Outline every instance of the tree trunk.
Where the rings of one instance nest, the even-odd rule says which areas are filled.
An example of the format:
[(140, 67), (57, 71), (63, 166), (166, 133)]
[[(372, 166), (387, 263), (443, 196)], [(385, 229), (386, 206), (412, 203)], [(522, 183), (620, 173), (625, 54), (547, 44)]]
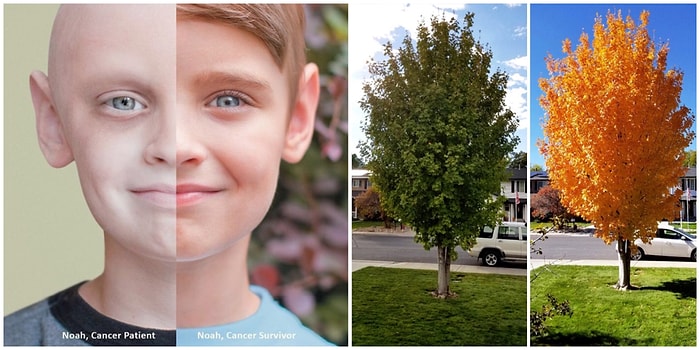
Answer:
[(437, 295), (441, 297), (448, 297), (450, 293), (449, 287), (450, 277), (450, 270), (451, 260), (448, 248), (443, 246), (438, 245), (437, 249), (438, 253), (438, 286)]
[(617, 248), (619, 267), (618, 281), (614, 288), (620, 290), (628, 290), (631, 288), (630, 279), (631, 250), (631, 242), (628, 240), (620, 239), (617, 243)]

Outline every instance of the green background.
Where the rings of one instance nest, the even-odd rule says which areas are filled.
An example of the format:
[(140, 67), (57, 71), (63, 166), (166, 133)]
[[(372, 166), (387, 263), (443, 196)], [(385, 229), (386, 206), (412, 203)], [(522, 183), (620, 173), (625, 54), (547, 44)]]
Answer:
[(34, 70), (46, 71), (48, 60), (48, 46), (51, 27), (58, 5), (4, 5), (4, 225), (3, 229), (4, 253), (4, 315), (8, 314), (78, 282), (96, 277), (103, 269), (103, 250), (102, 231), (92, 217), (83, 198), (74, 164), (61, 169), (55, 169), (48, 165), (39, 149), (35, 129), (34, 114), (29, 91), (29, 74)]

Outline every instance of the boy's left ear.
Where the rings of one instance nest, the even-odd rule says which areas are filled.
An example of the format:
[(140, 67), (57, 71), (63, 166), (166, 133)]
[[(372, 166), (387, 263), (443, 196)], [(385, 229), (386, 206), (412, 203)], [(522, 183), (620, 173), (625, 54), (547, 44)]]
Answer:
[(282, 157), (286, 162), (293, 163), (299, 162), (303, 157), (308, 148), (313, 136), (316, 111), (320, 92), (318, 67), (312, 63), (308, 63), (300, 76), (296, 98), (292, 106), (291, 117), (289, 121), (285, 138), (285, 143)]

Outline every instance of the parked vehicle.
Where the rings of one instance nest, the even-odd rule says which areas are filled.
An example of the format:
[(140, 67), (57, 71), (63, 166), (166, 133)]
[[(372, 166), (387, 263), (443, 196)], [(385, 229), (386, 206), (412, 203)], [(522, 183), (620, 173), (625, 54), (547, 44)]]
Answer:
[(487, 226), (482, 228), (476, 244), (473, 248), (469, 250), (468, 254), (482, 260), (482, 264), (488, 266), (497, 266), (503, 261), (507, 260), (520, 261), (526, 261), (528, 253), (528, 243), (527, 230), (524, 223), (509, 222), (505, 222), (500, 225), (493, 228)]
[(656, 256), (676, 257), (685, 258), (689, 258), (693, 261), (696, 261), (696, 235), (688, 233), (678, 228), (673, 227), (666, 222), (660, 222), (655, 236), (650, 242), (645, 244), (639, 238), (633, 243), (637, 246), (637, 250), (632, 257), (633, 260), (641, 260), (645, 255)]

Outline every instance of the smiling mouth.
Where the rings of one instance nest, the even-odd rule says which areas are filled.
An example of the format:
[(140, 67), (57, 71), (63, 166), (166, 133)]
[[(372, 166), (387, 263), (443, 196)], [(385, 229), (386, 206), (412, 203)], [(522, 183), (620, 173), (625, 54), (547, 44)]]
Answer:
[(177, 185), (176, 192), (176, 202), (178, 208), (183, 207), (189, 206), (197, 204), (218, 193), (221, 192), (221, 189), (214, 188), (206, 186), (186, 184), (181, 185)]

